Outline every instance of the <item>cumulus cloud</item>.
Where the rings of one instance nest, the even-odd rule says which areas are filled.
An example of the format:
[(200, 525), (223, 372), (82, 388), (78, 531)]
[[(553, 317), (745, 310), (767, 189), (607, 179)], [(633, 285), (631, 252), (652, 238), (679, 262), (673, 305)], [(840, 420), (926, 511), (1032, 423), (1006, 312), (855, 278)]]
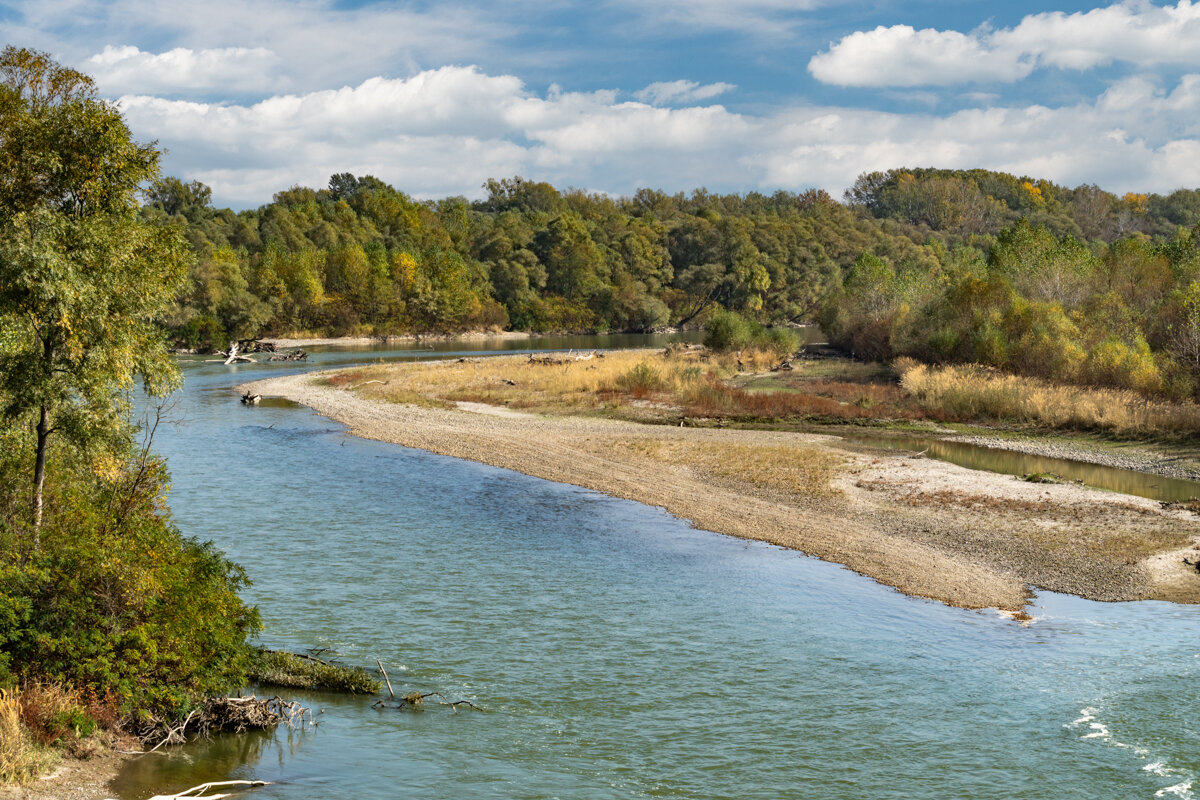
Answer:
[(685, 80), (677, 80), (668, 82), (656, 82), (634, 93), (634, 97), (640, 101), (654, 105), (693, 102), (707, 100), (737, 88), (732, 84), (721, 82), (702, 85), (697, 82)]
[(1173, 6), (1155, 6), (1144, 0), (1130, 1), (1078, 13), (1048, 12), (1026, 16), (1016, 27), (993, 30), (984, 28), (968, 33), (931, 29), (917, 30), (904, 24), (851, 33), (810, 59), (809, 70), (819, 81), (840, 86), (899, 86), (944, 85), (973, 82), (1010, 82), (1024, 78), (1036, 68), (1049, 67), (1083, 70), (1118, 61), (1145, 67), (1167, 64), (1200, 67), (1200, 3), (1184, 0)]
[(91, 57), (84, 63), (84, 69), (95, 78), (103, 91), (116, 94), (130, 91), (164, 93), (171, 93), (183, 90), (209, 90), (265, 80), (278, 83), (277, 70), (280, 62), (275, 54), (264, 48), (237, 48), (201, 49), (177, 48), (158, 54), (144, 52), (134, 46), (106, 46), (102, 52)]
[[(254, 0), (206, 0), (200, 3), (165, 3), (160, 0), (107, 0), (102, 3), (79, 0), (15, 0), (7, 5), (11, 13), (0, 16), (0, 32), (5, 40), (26, 43), (54, 52), (63, 61), (95, 71), (104, 91), (149, 93), (192, 90), (194, 96), (218, 88), (223, 96), (243, 98), (289, 91), (331, 88), (360, 81), (364, 75), (411, 74), (427, 63), (473, 62), (504, 48), (519, 26), (506, 11), (489, 4), (477, 8), (461, 2), (418, 4), (385, 0), (352, 8), (334, 0)], [(150, 42), (163, 52), (145, 52)], [(198, 77), (190, 81), (186, 73), (190, 67)]]
[(212, 185), (217, 202), (249, 207), (267, 201), (273, 192), (295, 184), (320, 186), (336, 171), (372, 174), (418, 196), (478, 195), (486, 178), (517, 175), (621, 195), (646, 185), (676, 192), (702, 186), (721, 191), (796, 189), (818, 186), (838, 195), (862, 171), (902, 166), (984, 167), (1042, 176), (1070, 185), (1093, 181), (1115, 191), (1168, 191), (1183, 185), (1200, 187), (1200, 75), (1187, 75), (1167, 89), (1137, 77), (1120, 82), (1090, 103), (1058, 108), (1032, 105), (968, 110), (945, 116), (830, 107), (788, 109), (755, 116), (735, 113), (719, 105), (656, 106), (622, 100), (620, 91), (535, 93), (512, 75), (490, 75), (476, 67), (443, 67), (403, 79), (373, 78), (343, 89), (280, 95), (252, 104), (204, 103), (144, 95), (123, 96), (120, 103), (137, 136), (156, 139), (169, 150), (165, 170)]

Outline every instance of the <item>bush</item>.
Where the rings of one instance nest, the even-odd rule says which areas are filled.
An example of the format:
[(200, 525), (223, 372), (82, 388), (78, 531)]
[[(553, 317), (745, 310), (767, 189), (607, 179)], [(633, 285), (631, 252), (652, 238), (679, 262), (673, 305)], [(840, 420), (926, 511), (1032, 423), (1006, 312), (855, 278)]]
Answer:
[(643, 361), (632, 368), (618, 379), (618, 384), (620, 388), (638, 398), (643, 398), (662, 387), (664, 382), (658, 370)]
[[(207, 695), (229, 691), (243, 684), (252, 652), (245, 639), (260, 628), (257, 610), (244, 604), (236, 592), (248, 583), (243, 571), (212, 546), (181, 535), (161, 505), (167, 476), (161, 462), (133, 460), (102, 478), (89, 469), (56, 469), (50, 477), (57, 490), (37, 548), (31, 547), (29, 533), (19, 519), (0, 518), (0, 671), (27, 684), (47, 682), (69, 687), (82, 696), (104, 697), (124, 714), (136, 712), (175, 718)], [(18, 492), (25, 485), (4, 474), (3, 491)], [(85, 724), (72, 713), (67, 723), (80, 730)]]
[(360, 667), (347, 667), (280, 651), (258, 650), (251, 665), (249, 677), (256, 682), (283, 687), (336, 690), (357, 694), (374, 694), (381, 688), (380, 682)]
[(719, 352), (726, 352), (743, 349), (749, 346), (753, 340), (754, 334), (750, 323), (736, 312), (720, 310), (714, 313), (710, 318), (705, 328), (704, 343), (709, 349)]

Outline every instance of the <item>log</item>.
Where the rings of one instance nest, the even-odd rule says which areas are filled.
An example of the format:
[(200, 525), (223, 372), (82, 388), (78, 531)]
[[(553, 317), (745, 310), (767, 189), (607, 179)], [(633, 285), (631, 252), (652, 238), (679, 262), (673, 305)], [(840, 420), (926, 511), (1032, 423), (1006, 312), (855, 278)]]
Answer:
[(155, 795), (149, 800), (219, 800), (230, 797), (232, 793), (214, 794), (203, 794), (211, 790), (237, 787), (242, 788), (253, 788), (270, 785), (271, 782), (252, 780), (231, 780), (227, 781), (211, 782), (192, 787), (176, 794), (162, 795)]

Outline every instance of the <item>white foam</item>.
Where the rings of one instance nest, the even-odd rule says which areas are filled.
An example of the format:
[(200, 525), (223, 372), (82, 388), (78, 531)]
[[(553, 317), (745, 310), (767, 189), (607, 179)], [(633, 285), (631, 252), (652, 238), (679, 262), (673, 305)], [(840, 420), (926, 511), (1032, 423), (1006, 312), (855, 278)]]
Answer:
[(1166, 762), (1162, 761), (1155, 761), (1142, 767), (1143, 770), (1164, 777), (1172, 773), (1172, 771), (1167, 768)]
[(1071, 725), (1076, 726), (1088, 722), (1090, 722), (1095, 719), (1094, 715), (1098, 712), (1098, 709), (1091, 707), (1087, 707), (1080, 710), (1080, 717), (1072, 721)]
[(1098, 738), (1107, 739), (1109, 736), (1109, 729), (1105, 724), (1092, 722), (1089, 726), (1094, 732), (1086, 734), (1081, 737), (1083, 739), (1093, 739)]
[(1155, 793), (1155, 797), (1164, 797), (1168, 795), (1173, 795), (1180, 798), (1189, 799), (1195, 797), (1191, 791), (1193, 780), (1187, 780), (1187, 781), (1168, 787), (1159, 790)]

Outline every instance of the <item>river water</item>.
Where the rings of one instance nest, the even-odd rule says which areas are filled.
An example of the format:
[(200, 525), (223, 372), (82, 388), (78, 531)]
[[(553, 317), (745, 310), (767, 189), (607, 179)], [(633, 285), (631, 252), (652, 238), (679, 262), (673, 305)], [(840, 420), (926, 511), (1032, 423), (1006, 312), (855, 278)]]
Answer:
[[(183, 531), (215, 542), (249, 571), (265, 623), (262, 642), (280, 648), (333, 647), (347, 663), (369, 665), (381, 658), (400, 694), (416, 688), (474, 701), (483, 712), (432, 706), (418, 713), (371, 709), (371, 700), (319, 693), (293, 694), (317, 712), (314, 729), (218, 739), (131, 761), (111, 789), (116, 797), (133, 800), (215, 779), (254, 778), (277, 782), (248, 796), (259, 798), (817, 798), (833, 800), (949, 798), (1188, 798), (1200, 773), (1200, 609), (1161, 603), (1102, 604), (1046, 593), (1037, 596), (1028, 628), (989, 612), (966, 611), (904, 596), (842, 568), (782, 549), (699, 531), (657, 509), (489, 467), (352, 437), (339, 425), (286, 402), (243, 408), (230, 387), (248, 379), (297, 371), (297, 365), (225, 366), (187, 358), (180, 405), (156, 443), (173, 470), (171, 505)], [(316, 351), (305, 369), (421, 355), (388, 350)], [(647, 339), (607, 341), (438, 344), (447, 353), (479, 348), (623, 346)]]

